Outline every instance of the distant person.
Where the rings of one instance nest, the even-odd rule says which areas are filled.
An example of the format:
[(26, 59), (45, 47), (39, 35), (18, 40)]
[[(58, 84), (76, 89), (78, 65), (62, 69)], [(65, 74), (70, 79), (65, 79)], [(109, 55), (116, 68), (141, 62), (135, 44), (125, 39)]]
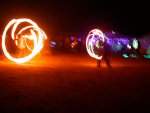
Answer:
[(140, 41), (137, 41), (138, 45), (138, 48), (136, 49), (136, 53), (139, 58), (143, 58), (143, 54), (141, 52), (141, 48), (142, 50)]

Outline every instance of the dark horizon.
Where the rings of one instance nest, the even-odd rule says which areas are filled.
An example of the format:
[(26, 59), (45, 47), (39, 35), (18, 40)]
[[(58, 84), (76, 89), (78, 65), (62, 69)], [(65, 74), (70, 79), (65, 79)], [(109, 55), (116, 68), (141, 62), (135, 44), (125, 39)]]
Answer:
[(38, 23), (41, 28), (50, 36), (59, 35), (67, 33), (74, 34), (87, 34), (91, 29), (98, 28), (105, 32), (105, 31), (109, 31), (114, 30), (120, 33), (125, 35), (129, 35), (142, 36), (148, 34), (150, 31), (149, 27), (150, 25), (150, 21), (149, 23), (150, 17), (148, 16), (149, 12), (149, 8), (147, 3), (146, 2), (138, 3), (133, 3), (126, 1), (127, 2), (117, 1), (109, 1), (87, 0), (77, 0), (71, 1), (67, 0), (61, 1), (55, 1), (41, 0), (33, 1), (23, 0), (18, 2), (16, 1), (9, 1), (1, 2), (1, 6), (0, 10), (1, 16), (0, 23), (1, 31), (1, 35), (5, 26), (11, 19), (16, 18), (22, 18), (24, 17), (29, 18), (33, 20)]

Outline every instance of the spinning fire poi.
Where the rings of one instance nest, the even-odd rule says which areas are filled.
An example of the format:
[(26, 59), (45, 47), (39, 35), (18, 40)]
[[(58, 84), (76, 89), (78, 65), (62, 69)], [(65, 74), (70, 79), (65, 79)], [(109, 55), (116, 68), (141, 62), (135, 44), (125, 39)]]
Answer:
[[(37, 24), (31, 20), (29, 19), (23, 18), (25, 19), (14, 19), (9, 22), (5, 28), (5, 29), (2, 36), (2, 48), (4, 53), (6, 57), (12, 61), (16, 62), (17, 63), (24, 63), (28, 61), (36, 55), (43, 47), (44, 39), (47, 39), (47, 37), (43, 30), (39, 28)], [(10, 38), (6, 35), (9, 34), (9, 29), (13, 29), (11, 31), (11, 41), (14, 41), (14, 45), (21, 51), (21, 50), (26, 49), (30, 51), (30, 54), (24, 56), (19, 58), (15, 57), (12, 55), (10, 53), (7, 48), (8, 48), (8, 42), (6, 45), (6, 38)], [(25, 27), (22, 28), (23, 24)]]
[(102, 58), (102, 52), (104, 48), (104, 44), (105, 40), (104, 36), (101, 30), (97, 29), (94, 29), (90, 31), (86, 39), (86, 46), (88, 54), (92, 57), (96, 59), (101, 60)]

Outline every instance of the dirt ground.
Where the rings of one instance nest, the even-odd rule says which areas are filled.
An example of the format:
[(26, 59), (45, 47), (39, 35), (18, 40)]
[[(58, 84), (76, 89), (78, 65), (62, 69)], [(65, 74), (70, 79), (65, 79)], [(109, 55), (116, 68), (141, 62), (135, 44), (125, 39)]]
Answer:
[(106, 66), (103, 62), (100, 68), (97, 67), (97, 61), (86, 54), (85, 55), (65, 54), (56, 54), (58, 55), (39, 56), (24, 64), (16, 64), (12, 62), (5, 58), (5, 56), (0, 56), (0, 113), (117, 113), (150, 113), (150, 59), (125, 59), (119, 56), (110, 56), (110, 62), (111, 68), (106, 67)]

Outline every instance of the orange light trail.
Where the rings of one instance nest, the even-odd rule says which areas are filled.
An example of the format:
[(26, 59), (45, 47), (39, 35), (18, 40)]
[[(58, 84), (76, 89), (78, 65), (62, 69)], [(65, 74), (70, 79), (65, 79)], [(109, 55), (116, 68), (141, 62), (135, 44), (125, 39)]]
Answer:
[[(46, 39), (47, 39), (47, 37), (43, 30), (39, 28), (37, 24), (33, 21), (29, 19), (23, 18), (25, 19), (12, 19), (7, 25), (4, 30), (2, 37), (2, 48), (5, 55), (8, 59), (17, 63), (23, 63), (27, 62), (37, 54), (43, 47), (43, 40)], [(12, 57), (8, 51), (7, 52), (6, 46), (7, 48), (6, 41), (6, 37), (7, 33), (10, 28), (11, 27), (12, 27), (11, 36), (12, 39), (15, 40), (16, 47), (18, 44), (18, 40), (19, 38), (23, 38), (24, 40), (24, 42), (28, 50), (29, 49), (31, 51), (31, 52), (32, 53), (27, 56), (20, 58), (16, 58)], [(17, 27), (22, 23), (28, 23), (32, 25), (23, 28), (16, 34), (15, 34)], [(34, 43), (34, 48), (32, 49), (29, 47), (26, 41), (26, 39), (32, 40)], [(28, 30), (30, 29), (30, 34), (32, 35), (22, 35), (25, 30), (29, 29)], [(22, 37), (17, 37), (20, 35)], [(37, 31), (37, 35), (36, 33)]]

